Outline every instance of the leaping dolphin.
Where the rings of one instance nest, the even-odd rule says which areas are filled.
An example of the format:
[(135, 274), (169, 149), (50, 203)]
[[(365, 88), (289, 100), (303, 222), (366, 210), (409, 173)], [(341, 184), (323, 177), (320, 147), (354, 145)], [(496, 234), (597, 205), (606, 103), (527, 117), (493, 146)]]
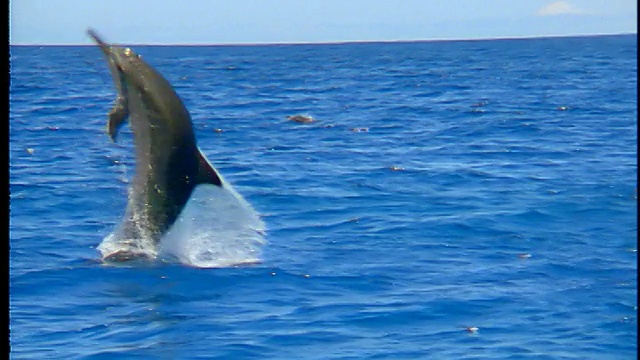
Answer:
[(164, 77), (129, 48), (123, 48), (106, 43), (90, 28), (88, 34), (100, 48), (107, 59), (117, 93), (115, 104), (108, 114), (107, 132), (114, 142), (119, 129), (128, 117), (133, 132), (136, 158), (135, 172), (130, 190), (124, 223), (115, 235), (124, 248), (112, 253), (102, 253), (104, 260), (123, 260), (142, 257), (154, 258), (145, 249), (155, 247), (162, 237), (175, 222), (197, 185), (206, 183), (221, 187), (225, 186), (221, 177), (200, 151), (197, 146), (190, 115), (177, 93)]

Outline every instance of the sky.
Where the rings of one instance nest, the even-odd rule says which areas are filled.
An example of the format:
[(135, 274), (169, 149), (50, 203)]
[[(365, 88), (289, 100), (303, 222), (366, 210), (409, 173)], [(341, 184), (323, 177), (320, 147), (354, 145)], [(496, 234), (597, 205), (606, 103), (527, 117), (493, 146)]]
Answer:
[(126, 44), (210, 44), (289, 43), (463, 39), (502, 38), (637, 33), (637, 0), (579, 0), (565, 1), (543, 0), (181, 0), (11, 0), (10, 5), (10, 45), (48, 45), (73, 44), (88, 45), (92, 42), (86, 34), (87, 28), (92, 27), (108, 41)]

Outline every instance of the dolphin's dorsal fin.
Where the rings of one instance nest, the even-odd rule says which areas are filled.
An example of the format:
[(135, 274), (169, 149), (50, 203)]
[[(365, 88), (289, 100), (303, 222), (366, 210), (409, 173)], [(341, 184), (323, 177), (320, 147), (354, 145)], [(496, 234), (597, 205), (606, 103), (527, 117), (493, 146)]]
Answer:
[(197, 183), (200, 184), (212, 184), (221, 187), (223, 186), (221, 177), (209, 162), (199, 149), (197, 151), (198, 154), (199, 164)]

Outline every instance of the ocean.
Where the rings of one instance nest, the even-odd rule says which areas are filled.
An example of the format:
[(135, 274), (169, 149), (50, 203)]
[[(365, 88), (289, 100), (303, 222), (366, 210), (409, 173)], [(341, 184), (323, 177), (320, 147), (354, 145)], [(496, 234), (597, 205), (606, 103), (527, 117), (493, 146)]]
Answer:
[[(112, 265), (101, 263), (98, 247), (122, 221), (135, 162), (131, 130), (126, 125), (115, 144), (105, 135), (106, 115), (116, 97), (110, 73), (100, 50), (92, 46), (10, 46), (9, 172), (10, 189), (9, 320), (11, 359), (637, 359), (637, 36), (633, 35), (464, 41), (230, 46), (136, 46), (132, 48), (171, 82), (191, 114), (200, 149), (265, 222), (266, 230), (257, 261), (198, 264), (166, 261)], [(242, 221), (219, 208), (216, 199), (206, 202), (195, 225), (227, 227), (227, 221)], [(210, 234), (208, 244), (236, 250), (226, 237)], [(296, 123), (286, 117), (300, 114), (314, 117), (314, 123)]]

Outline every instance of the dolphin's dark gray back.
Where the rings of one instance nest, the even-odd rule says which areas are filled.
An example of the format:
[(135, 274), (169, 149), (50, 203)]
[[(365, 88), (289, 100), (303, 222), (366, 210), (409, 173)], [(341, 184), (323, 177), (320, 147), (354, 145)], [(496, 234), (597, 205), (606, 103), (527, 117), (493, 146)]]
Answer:
[(205, 183), (223, 187), (223, 182), (219, 174), (208, 162), (197, 146), (190, 115), (182, 101), (168, 81), (156, 70), (130, 49), (107, 44), (92, 30), (88, 30), (89, 34), (105, 54), (109, 65), (117, 92), (116, 101), (108, 116), (107, 132), (114, 142), (119, 128), (129, 119), (134, 137), (136, 160), (136, 169), (129, 195), (125, 221), (117, 236), (133, 247), (139, 241), (147, 241), (156, 244), (162, 236), (174, 223), (189, 199), (195, 186)]

